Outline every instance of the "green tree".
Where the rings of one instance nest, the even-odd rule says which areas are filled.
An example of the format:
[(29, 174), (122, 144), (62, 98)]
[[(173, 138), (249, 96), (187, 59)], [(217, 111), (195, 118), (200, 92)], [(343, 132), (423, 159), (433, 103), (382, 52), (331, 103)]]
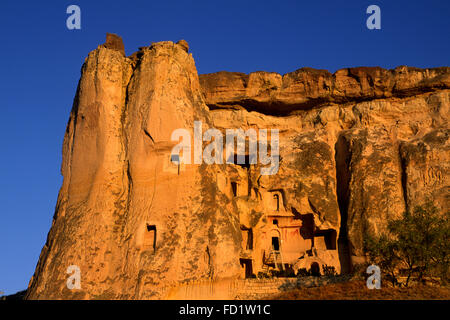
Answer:
[(399, 262), (399, 258), (396, 253), (397, 251), (397, 243), (384, 234), (378, 237), (374, 237), (367, 235), (365, 242), (365, 249), (368, 254), (370, 262), (380, 267), (380, 268), (385, 275), (387, 275), (387, 279), (395, 286), (398, 284), (397, 275), (397, 270)]
[(377, 237), (369, 236), (365, 239), (365, 249), (371, 262), (376, 264), (381, 268), (382, 272), (388, 275), (391, 281), (394, 286), (398, 284), (397, 279), (400, 272), (405, 273), (407, 277), (405, 285), (408, 286), (412, 277), (419, 281), (423, 281), (425, 276), (439, 276), (443, 284), (448, 283), (448, 274), (450, 254), (450, 236), (449, 211), (442, 215), (437, 208), (433, 205), (431, 201), (427, 201), (424, 205), (415, 207), (412, 212), (406, 211), (401, 218), (388, 221), (388, 234), (383, 234)]

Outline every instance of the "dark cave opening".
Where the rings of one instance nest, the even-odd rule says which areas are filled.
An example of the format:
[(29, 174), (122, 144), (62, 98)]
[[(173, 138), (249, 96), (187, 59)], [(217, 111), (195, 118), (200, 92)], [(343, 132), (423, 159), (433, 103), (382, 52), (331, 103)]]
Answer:
[(407, 183), (408, 185), (407, 176), (407, 162), (406, 155), (402, 154), (402, 144), (400, 144), (399, 147), (399, 154), (401, 173), (401, 181), (403, 197), (406, 211), (408, 211), (409, 207), (408, 200), (408, 194)]
[(350, 168), (351, 154), (349, 141), (342, 135), (340, 135), (335, 145), (336, 180), (337, 182), (337, 197), (341, 220), (338, 242), (338, 251), (341, 268), (341, 273), (344, 274), (349, 273), (351, 270), (350, 246), (348, 236), (348, 229), (347, 225), (348, 219), (349, 193), (349, 187), (351, 176)]

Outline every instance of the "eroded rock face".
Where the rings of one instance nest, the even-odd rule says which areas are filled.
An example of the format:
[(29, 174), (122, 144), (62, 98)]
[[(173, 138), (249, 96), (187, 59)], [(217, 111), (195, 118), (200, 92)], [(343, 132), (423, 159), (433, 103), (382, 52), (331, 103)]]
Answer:
[[(190, 281), (208, 279), (228, 281), (276, 268), (299, 269), (327, 265), (347, 273), (355, 263), (365, 261), (362, 243), (365, 234), (384, 232), (387, 218), (395, 217), (429, 197), (443, 210), (449, 210), (449, 121), (450, 68), (422, 69), (401, 67), (391, 70), (376, 68), (349, 68), (331, 74), (327, 71), (304, 68), (282, 76), (276, 73), (258, 72), (249, 74), (222, 72), (198, 76), (187, 42), (158, 42), (126, 58), (120, 37), (108, 34), (106, 43), (90, 53), (85, 62), (64, 140), (62, 171), (64, 178), (59, 195), (52, 226), (27, 293), (28, 299), (161, 299), (178, 296), (179, 287)], [(279, 171), (273, 175), (261, 175), (261, 164), (179, 164), (171, 158), (171, 150), (178, 142), (170, 138), (175, 129), (184, 128), (193, 136), (194, 121), (202, 121), (203, 131), (213, 127), (224, 133), (228, 129), (279, 129)], [(77, 265), (81, 272), (81, 289), (67, 289), (67, 267)]]
[(282, 76), (276, 73), (262, 72), (253, 72), (248, 75), (234, 72), (220, 72), (201, 76), (200, 80), (209, 108), (227, 108), (231, 105), (242, 107), (250, 111), (255, 111), (271, 115), (287, 115), (299, 110), (309, 109), (331, 103), (340, 103), (355, 102), (385, 98), (413, 96), (421, 93), (450, 88), (450, 68), (421, 69), (402, 66), (392, 70), (387, 70), (377, 67), (365, 67), (342, 69), (332, 74), (325, 70), (319, 70), (308, 68), (303, 68)]
[(184, 48), (184, 49), (187, 53), (189, 50), (189, 46), (187, 42), (188, 41), (182, 40), (180, 40), (176, 43), (179, 45)]
[(432, 200), (442, 211), (447, 210), (450, 206), (450, 185), (449, 181), (450, 165), (450, 130), (447, 128), (440, 128), (431, 131), (423, 136), (401, 144), (400, 153), (402, 163), (405, 203), (410, 208), (423, 203), (428, 199)]
[[(365, 234), (379, 234), (386, 231), (386, 223), (389, 218), (399, 218), (405, 210), (402, 185), (402, 170), (399, 149), (399, 143), (394, 131), (390, 132), (383, 128), (352, 130), (342, 133), (336, 146), (337, 152), (337, 158), (345, 156), (349, 158), (344, 160), (340, 159), (336, 161), (342, 166), (336, 168), (342, 179), (342, 187), (345, 194), (341, 200), (345, 203), (341, 212), (345, 214), (347, 236), (354, 263), (364, 262), (360, 259), (363, 255), (363, 242)], [(340, 170), (346, 170), (343, 174)]]
[[(177, 142), (170, 141), (171, 133), (178, 128), (193, 128), (194, 119), (201, 120), (206, 128), (209, 121), (206, 107), (201, 96), (198, 78), (193, 59), (183, 48), (171, 42), (162, 42), (143, 49), (132, 59), (124, 57), (120, 51), (102, 46), (90, 53), (82, 69), (82, 75), (64, 142), (64, 156), (62, 170), (64, 181), (58, 200), (53, 225), (41, 255), (36, 274), (30, 284), (28, 298), (135, 299), (162, 298), (166, 292), (164, 288), (184, 281), (210, 277), (215, 274), (230, 278), (240, 271), (239, 260), (234, 258), (239, 253), (239, 224), (230, 203), (216, 187), (216, 175), (224, 175), (223, 169), (207, 165), (183, 166), (179, 169), (170, 160), (171, 149)], [(83, 289), (71, 291), (65, 286), (66, 270), (69, 265), (80, 266)]]
[[(268, 178), (281, 188), (285, 188), (289, 210), (314, 214), (317, 229), (323, 221), (328, 225), (322, 229), (335, 230), (339, 233), (337, 242), (339, 262), (336, 266), (335, 257), (329, 257), (326, 263), (347, 272), (354, 264), (364, 262), (363, 240), (366, 233), (379, 234), (386, 230), (388, 218), (398, 217), (407, 209), (421, 204), (429, 198), (444, 212), (449, 210), (448, 151), (449, 90), (447, 82), (449, 68), (423, 69), (400, 67), (392, 71), (378, 68), (363, 68), (339, 70), (333, 75), (321, 70), (302, 69), (283, 76), (272, 73), (257, 72), (250, 75), (222, 72), (200, 76), (203, 92), (216, 126), (237, 125), (241, 123), (248, 126), (280, 128), (283, 132), (280, 144), (282, 160), (278, 175)], [(283, 100), (288, 94), (294, 96), (288, 100)]]

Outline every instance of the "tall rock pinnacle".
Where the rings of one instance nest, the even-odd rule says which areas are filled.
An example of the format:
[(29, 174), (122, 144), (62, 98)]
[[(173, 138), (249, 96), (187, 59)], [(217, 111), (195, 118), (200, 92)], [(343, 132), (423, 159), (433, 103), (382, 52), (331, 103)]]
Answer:
[[(194, 61), (182, 46), (169, 42), (160, 42), (144, 48), (131, 58), (126, 58), (116, 39), (108, 36), (107, 43), (90, 53), (82, 69), (82, 73), (64, 141), (62, 172), (64, 180), (58, 199), (53, 225), (41, 254), (36, 273), (30, 284), (28, 298), (125, 298), (161, 298), (165, 292), (161, 287), (188, 280), (210, 277), (213, 272), (231, 277), (239, 272), (239, 262), (232, 258), (239, 252), (239, 220), (230, 214), (232, 207), (230, 203), (220, 204), (222, 195), (216, 189), (215, 174), (222, 169), (206, 165), (183, 167), (179, 173), (170, 159), (171, 148), (177, 143), (170, 141), (172, 131), (178, 128), (193, 128), (193, 121), (197, 119), (208, 125), (207, 108), (203, 100)], [(69, 265), (79, 266), (82, 276), (82, 289), (71, 291), (66, 286), (66, 270)]]

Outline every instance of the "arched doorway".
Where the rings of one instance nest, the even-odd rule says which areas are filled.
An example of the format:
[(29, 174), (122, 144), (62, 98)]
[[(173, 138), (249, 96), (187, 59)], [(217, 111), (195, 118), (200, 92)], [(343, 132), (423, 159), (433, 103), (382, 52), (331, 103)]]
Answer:
[(313, 262), (311, 265), (311, 275), (314, 276), (320, 276), (320, 267), (318, 263), (319, 262)]

